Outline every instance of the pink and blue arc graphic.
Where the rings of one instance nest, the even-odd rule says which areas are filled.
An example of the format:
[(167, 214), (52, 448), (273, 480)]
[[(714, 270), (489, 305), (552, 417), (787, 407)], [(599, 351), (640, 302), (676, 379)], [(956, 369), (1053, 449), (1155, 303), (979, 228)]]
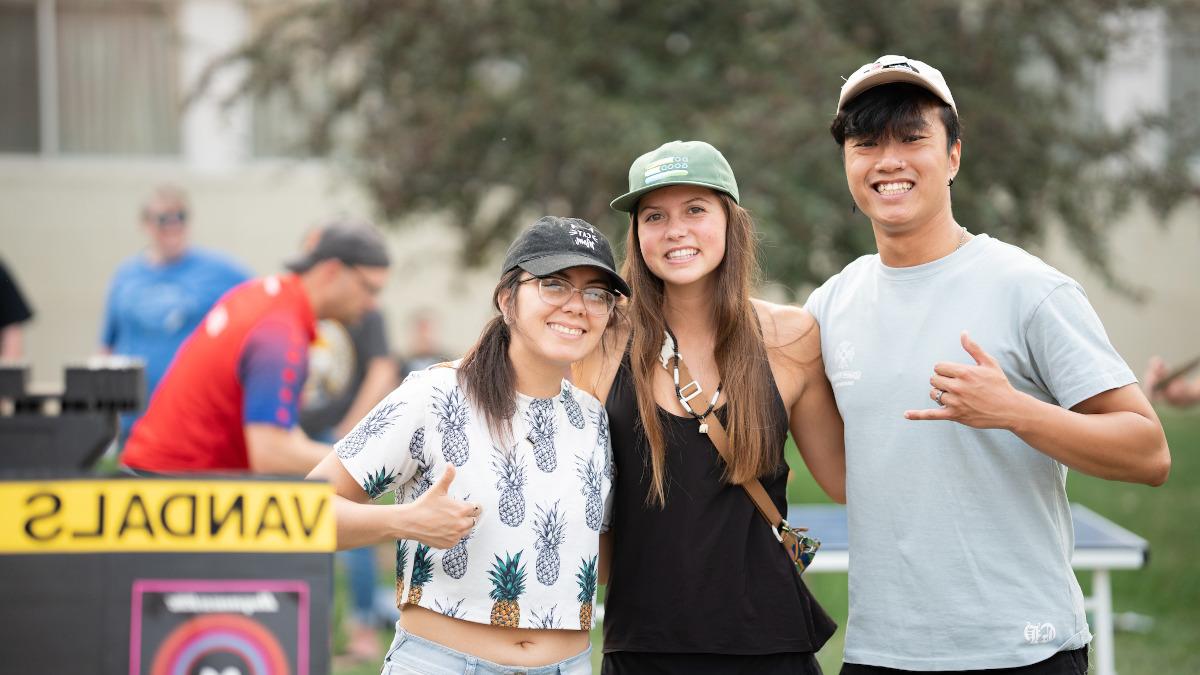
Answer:
[(287, 659), (281, 646), (272, 634), (258, 623), (243, 616), (228, 614), (214, 614), (194, 618), (180, 625), (167, 636), (157, 653), (150, 671), (151, 675), (190, 675), (196, 672), (200, 661), (217, 653), (222, 653), (234, 657), (248, 668), (243, 675), (290, 675)]
[[(228, 579), (142, 579), (134, 581), (132, 588), (130, 642), (130, 675), (230, 675), (309, 675), (310, 590), (306, 582), (299, 580)], [(143, 671), (143, 597), (150, 593), (178, 593), (282, 593), (295, 595), (295, 644), (285, 648), (277, 634), (255, 619), (241, 614), (222, 612), (195, 615), (176, 625), (156, 644), (149, 644), (145, 661), (150, 667)]]

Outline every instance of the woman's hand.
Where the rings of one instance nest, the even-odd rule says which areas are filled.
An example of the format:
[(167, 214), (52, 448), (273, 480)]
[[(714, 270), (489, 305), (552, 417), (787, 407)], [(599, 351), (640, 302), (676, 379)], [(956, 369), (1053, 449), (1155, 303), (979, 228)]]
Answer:
[(433, 548), (444, 549), (453, 547), (476, 526), (480, 512), (479, 504), (458, 499), (448, 495), (448, 489), (455, 476), (455, 467), (451, 464), (447, 464), (445, 471), (434, 484), (414, 502), (394, 507), (402, 519), (397, 528), (404, 539), (416, 540)]

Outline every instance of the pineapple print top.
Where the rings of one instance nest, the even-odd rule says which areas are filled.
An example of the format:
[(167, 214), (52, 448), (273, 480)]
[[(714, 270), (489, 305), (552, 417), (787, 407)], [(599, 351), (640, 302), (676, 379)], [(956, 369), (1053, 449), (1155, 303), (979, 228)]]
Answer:
[(410, 540), (396, 542), (397, 605), (414, 604), (463, 620), (514, 627), (544, 629), (590, 629), (597, 580), (598, 534), (607, 530), (611, 512), (609, 499), (613, 470), (607, 415), (598, 400), (564, 380), (559, 396), (539, 400), (518, 393), (511, 440), (503, 445), (489, 433), (484, 415), (476, 411), (457, 381), (457, 368), (437, 367), (413, 373), (367, 415), (335, 448), (340, 460), (373, 500), (394, 491), (397, 503), (413, 502), (434, 484), (448, 462), (455, 465), (457, 473), (449, 494), (482, 505), (477, 527), (455, 546), (441, 551)]

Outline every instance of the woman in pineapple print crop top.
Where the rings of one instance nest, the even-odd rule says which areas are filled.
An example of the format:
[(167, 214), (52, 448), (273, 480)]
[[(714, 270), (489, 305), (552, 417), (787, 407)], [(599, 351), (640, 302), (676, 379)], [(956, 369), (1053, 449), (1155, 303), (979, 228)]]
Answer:
[[(597, 229), (578, 219), (544, 217), (525, 230), (511, 246), (492, 300), (499, 312), (463, 360), (413, 373), (360, 422), (309, 476), (331, 481), (336, 487), (339, 549), (386, 541), (396, 542), (396, 600), (402, 610), (395, 640), (385, 662), (384, 673), (501, 672), (515, 668), (532, 672), (590, 672), (589, 641), (598, 571), (598, 537), (607, 528), (609, 491), (613, 475), (608, 419), (599, 401), (568, 382), (569, 365), (590, 353), (618, 312), (617, 294), (628, 295), (628, 288), (615, 271), (610, 246)], [(370, 503), (389, 491), (395, 494), (395, 505)]]

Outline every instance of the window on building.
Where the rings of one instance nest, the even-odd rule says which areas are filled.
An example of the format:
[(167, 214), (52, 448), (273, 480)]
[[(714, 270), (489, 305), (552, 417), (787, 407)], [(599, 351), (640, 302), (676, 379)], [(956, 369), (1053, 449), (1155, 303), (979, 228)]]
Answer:
[[(163, 0), (7, 0), (0, 4), (0, 151), (76, 154), (167, 155), (178, 153), (180, 145), (180, 92), (177, 38), (174, 32), (174, 3)], [(52, 87), (49, 97), (42, 87)]]
[(31, 4), (23, 5), (0, 3), (0, 152), (37, 152), (39, 148), (39, 125), (38, 80), (35, 6)]
[(178, 153), (180, 132), (180, 102), (177, 51), (174, 47), (172, 12), (163, 3), (74, 1), (57, 1), (58, 95), (61, 151), (65, 153), (89, 153), (154, 155)]
[(1171, 142), (1186, 152), (1190, 149), (1191, 163), (1196, 175), (1200, 176), (1200, 105), (1200, 8), (1190, 6), (1175, 8), (1168, 24), (1169, 94), (1168, 106), (1173, 138)]

